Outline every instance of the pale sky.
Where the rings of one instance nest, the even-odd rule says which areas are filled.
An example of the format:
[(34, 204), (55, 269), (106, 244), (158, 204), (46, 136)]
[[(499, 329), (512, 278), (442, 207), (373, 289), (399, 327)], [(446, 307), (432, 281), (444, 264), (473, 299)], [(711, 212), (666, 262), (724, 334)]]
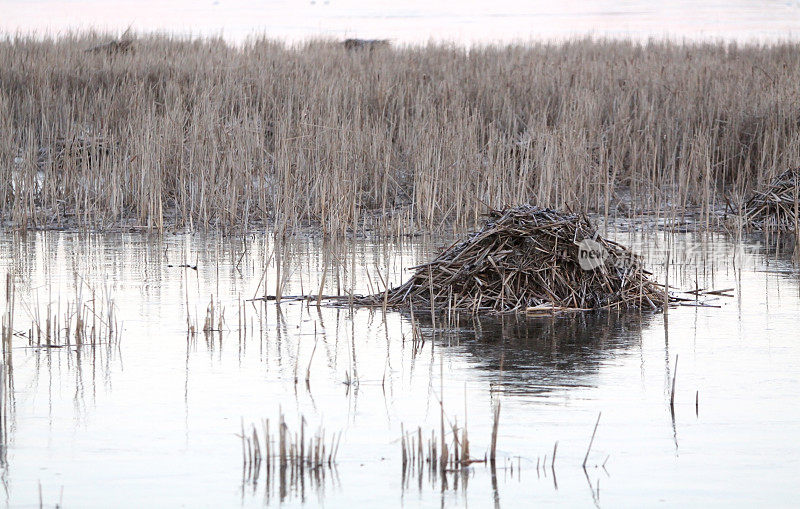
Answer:
[(771, 41), (796, 38), (800, 31), (800, 0), (736, 0), (662, 1), (654, 0), (594, 1), (584, 0), (557, 2), (550, 0), (481, 2), (472, 0), (434, 2), (418, 0), (388, 2), (384, 0), (308, 0), (296, 2), (284, 0), (180, 0), (171, 1), (24, 0), (0, 0), (0, 30), (11, 32), (57, 33), (66, 30), (90, 27), (118, 31), (131, 26), (138, 31), (163, 31), (182, 34), (222, 35), (231, 41), (239, 41), (253, 34), (263, 34), (290, 41), (319, 37), (341, 38), (345, 37), (388, 38), (398, 43), (421, 43), (432, 39), (472, 43), (559, 39), (585, 35), (642, 38), (667, 36), (677, 39), (723, 39)]

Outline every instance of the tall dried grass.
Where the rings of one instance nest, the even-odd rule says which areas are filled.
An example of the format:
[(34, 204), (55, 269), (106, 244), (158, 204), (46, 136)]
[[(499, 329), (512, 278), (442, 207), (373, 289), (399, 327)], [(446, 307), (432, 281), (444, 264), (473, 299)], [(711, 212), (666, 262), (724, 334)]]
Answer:
[(473, 226), (486, 208), (529, 202), (544, 206), (605, 213), (697, 207), (707, 212), (723, 204), (722, 190), (737, 199), (788, 167), (800, 164), (800, 42), (761, 46), (593, 41), (465, 48), (443, 45), (351, 52), (338, 43), (317, 41), (291, 47), (262, 38), (234, 47), (219, 39), (188, 40), (156, 35), (139, 36), (127, 52), (85, 52), (109, 38), (98, 34), (83, 33), (51, 38), (8, 37), (0, 42), (0, 213), (14, 228), (82, 226), (98, 228), (131, 224), (151, 228), (244, 228), (273, 223), (280, 231), (312, 222), (331, 234), (373, 225), (393, 234), (445, 225)]

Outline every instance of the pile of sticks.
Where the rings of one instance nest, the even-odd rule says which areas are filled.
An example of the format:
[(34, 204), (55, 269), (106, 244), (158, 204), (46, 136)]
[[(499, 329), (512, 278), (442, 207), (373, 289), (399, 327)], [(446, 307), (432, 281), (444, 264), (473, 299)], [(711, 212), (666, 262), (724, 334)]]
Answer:
[(760, 229), (765, 229), (791, 231), (796, 231), (798, 222), (798, 210), (800, 210), (800, 168), (793, 168), (782, 173), (772, 181), (771, 185), (766, 190), (756, 192), (746, 203), (744, 207), (744, 216), (745, 224)]
[[(668, 298), (663, 288), (650, 279), (651, 273), (643, 268), (638, 257), (622, 246), (599, 236), (596, 228), (585, 216), (525, 205), (507, 209), (491, 211), (486, 225), (466, 239), (450, 246), (431, 262), (415, 267), (413, 276), (400, 286), (381, 293), (358, 298), (358, 303), (364, 305), (381, 305), (394, 308), (479, 313), (526, 313), (541, 314), (561, 311), (588, 310), (606, 308), (660, 308)], [(588, 238), (606, 251), (596, 267), (588, 269), (579, 262), (579, 243)]]

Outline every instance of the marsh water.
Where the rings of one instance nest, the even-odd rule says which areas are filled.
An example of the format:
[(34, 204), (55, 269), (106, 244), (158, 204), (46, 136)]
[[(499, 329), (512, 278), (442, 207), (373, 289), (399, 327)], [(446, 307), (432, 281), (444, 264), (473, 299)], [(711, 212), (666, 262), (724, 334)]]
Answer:
[[(301, 301), (247, 301), (255, 296), (377, 291), (408, 276), (407, 268), (431, 257), (449, 239), (417, 237), (389, 243), (365, 238), (331, 241), (311, 235), (278, 242), (269, 234), (245, 236), (44, 232), (0, 235), (0, 275), (11, 275), (15, 335), (4, 365), (3, 440), (0, 500), (9, 506), (120, 507), (164, 506), (215, 507), (279, 505), (290, 506), (518, 507), (522, 504), (568, 504), (572, 506), (794, 505), (798, 496), (800, 396), (800, 290), (790, 251), (773, 250), (759, 238), (734, 239), (720, 234), (619, 233), (615, 237), (637, 250), (663, 282), (668, 258), (670, 285), (686, 289), (732, 289), (730, 297), (703, 296), (706, 307), (676, 307), (665, 313), (594, 314), (552, 317), (461, 318), (457, 323), (432, 323), (430, 315), (333, 306)], [(342, 436), (334, 463), (312, 472), (246, 474), (240, 433), (282, 416), (295, 432), (303, 418), (308, 429)], [(440, 432), (443, 406), (447, 428), (467, 425), (472, 457), (483, 460), (490, 443), (494, 407), (501, 404), (495, 468), (480, 462), (455, 472), (403, 471), (400, 437), (410, 430), (427, 438)], [(75, 314), (74, 301), (87, 309), (99, 301), (114, 302), (116, 337), (47, 345), (35, 333), (45, 316)], [(586, 465), (582, 467), (598, 416), (599, 422)], [(674, 382), (674, 411), (669, 407)]]

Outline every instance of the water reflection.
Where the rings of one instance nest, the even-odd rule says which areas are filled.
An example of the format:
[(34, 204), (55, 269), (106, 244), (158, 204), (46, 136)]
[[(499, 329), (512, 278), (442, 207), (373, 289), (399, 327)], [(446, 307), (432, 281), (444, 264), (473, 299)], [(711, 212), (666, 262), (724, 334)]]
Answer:
[[(65, 501), (88, 507), (112, 495), (132, 500), (145, 484), (164, 502), (224, 505), (382, 504), (400, 499), (408, 505), (511, 505), (532, 495), (545, 502), (579, 505), (600, 502), (599, 479), (606, 503), (623, 506), (639, 499), (630, 484), (676, 481), (698, 492), (705, 464), (734, 451), (782, 480), (748, 441), (773, 454), (788, 443), (788, 427), (764, 416), (779, 416), (791, 425), (800, 419), (786, 398), (795, 392), (797, 345), (786, 338), (800, 311), (796, 279), (786, 245), (777, 251), (751, 243), (751, 260), (742, 264), (729, 237), (682, 234), (670, 237), (633, 236), (617, 240), (640, 247), (662, 281), (666, 251), (670, 251), (670, 282), (683, 288), (735, 288), (735, 298), (719, 298), (720, 309), (673, 309), (668, 315), (607, 312), (549, 317), (459, 317), (454, 323), (418, 310), (415, 315), (299, 302), (249, 301), (254, 297), (277, 294), (373, 292), (404, 280), (404, 269), (428, 257), (443, 240), (413, 239), (389, 244), (350, 239), (336, 243), (313, 237), (295, 237), (283, 243), (268, 235), (229, 238), (214, 236), (81, 235), (67, 232), (0, 236), (0, 265), (14, 281), (16, 305), (2, 299), (4, 322), (15, 319), (2, 362), (1, 464), (10, 504), (34, 503), (38, 482), (51, 491), (65, 486)], [(264, 462), (242, 475), (239, 422), (256, 422), (280, 407), (328, 429), (341, 430), (344, 454), (334, 469), (274, 469), (268, 479)], [(444, 433), (449, 444), (468, 426), (473, 459), (481, 460), (490, 446), (493, 407), (502, 402), (497, 464), (473, 463), (467, 468), (402, 470), (398, 440), (403, 429), (441, 434), (439, 397), (448, 418)], [(76, 290), (87, 285), (112, 295), (119, 311), (120, 341), (76, 341), (47, 334), (46, 316), (75, 331)], [(598, 411), (604, 411), (587, 474), (580, 468)], [(105, 465), (91, 484), (73, 464)], [(83, 323), (98, 312), (85, 297)], [(682, 491), (664, 495), (677, 504), (687, 501)], [(717, 479), (702, 479), (717, 488), (731, 486)], [(554, 443), (558, 442), (558, 461), (553, 465)], [(201, 481), (208, 494), (195, 494)], [(612, 456), (608, 475), (601, 467)], [(695, 411), (697, 393), (704, 409)]]
[[(416, 315), (413, 320), (419, 323), (426, 337), (435, 338), (440, 345), (452, 347), (469, 358), (470, 365), (484, 372), (484, 376), (491, 381), (493, 390), (509, 394), (543, 395), (554, 390), (572, 387), (590, 387), (596, 385), (600, 367), (609, 359), (630, 349), (641, 345), (642, 333), (659, 313), (624, 313), (611, 311), (560, 315), (550, 317), (527, 317), (523, 315), (485, 316), (460, 316), (446, 329), (435, 328), (429, 314)], [(406, 317), (410, 324), (413, 318), (408, 313)]]

